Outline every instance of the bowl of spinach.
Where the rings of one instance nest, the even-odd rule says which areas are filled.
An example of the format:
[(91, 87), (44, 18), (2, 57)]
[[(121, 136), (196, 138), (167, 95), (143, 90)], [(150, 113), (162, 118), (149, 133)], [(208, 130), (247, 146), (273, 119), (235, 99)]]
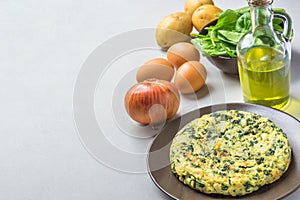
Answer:
[[(252, 27), (250, 15), (250, 9), (248, 6), (236, 10), (228, 9), (222, 12), (217, 19), (211, 22), (204, 27), (198, 34), (192, 33), (193, 38), (191, 41), (194, 45), (201, 53), (204, 56), (214, 65), (221, 70), (226, 73), (233, 74), (238, 74), (238, 67), (237, 62), (236, 47), (241, 37), (245, 34), (250, 31)], [(281, 33), (284, 32), (284, 19), (276, 18), (274, 16), (273, 22), (273, 26), (276, 31)], [(280, 8), (273, 8), (274, 13), (285, 13), (285, 10)]]

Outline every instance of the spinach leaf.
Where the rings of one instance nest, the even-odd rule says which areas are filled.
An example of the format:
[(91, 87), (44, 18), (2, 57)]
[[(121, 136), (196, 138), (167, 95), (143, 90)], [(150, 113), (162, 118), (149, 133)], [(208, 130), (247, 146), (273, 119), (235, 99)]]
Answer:
[(274, 29), (280, 32), (283, 32), (284, 30), (282, 24), (283, 26), (283, 21), (281, 19), (275, 18), (273, 20), (273, 25)]
[(212, 38), (214, 39), (207, 37), (199, 37), (194, 39), (193, 38), (192, 42), (195, 46), (198, 50), (199, 49), (204, 56), (209, 56), (207, 55), (214, 56), (230, 56), (237, 57), (235, 56), (236, 52), (236, 45), (231, 44), (223, 41), (218, 38)]
[(235, 10), (235, 12), (239, 13), (241, 15), (245, 13), (250, 12), (250, 7), (248, 6), (246, 6)]
[(243, 33), (237, 32), (224, 30), (220, 30), (218, 31), (219, 35), (225, 36), (224, 37), (228, 40), (226, 41), (235, 45), (239, 42), (240, 38), (245, 34)]
[(238, 19), (236, 23), (235, 30), (241, 33), (245, 33), (249, 31), (250, 31), (252, 25), (251, 22), (250, 12), (245, 12), (247, 13), (242, 14)]
[(233, 10), (229, 9), (228, 9), (224, 11), (220, 14), (217, 24), (213, 27), (213, 30), (223, 29), (224, 30), (233, 30), (235, 27), (236, 22), (239, 17), (239, 14)]
[(196, 47), (196, 48), (200, 50), (203, 55), (217, 56), (236, 57), (236, 45), (239, 39), (243, 35), (235, 31), (236, 23), (240, 16), (241, 15), (237, 12), (231, 9), (227, 9), (221, 13), (215, 26), (209, 27), (207, 28), (208, 32), (206, 35), (197, 35), (197, 37), (191, 41)]
[(283, 32), (284, 31), (283, 27), (279, 24), (273, 24), (273, 26), (276, 31)]

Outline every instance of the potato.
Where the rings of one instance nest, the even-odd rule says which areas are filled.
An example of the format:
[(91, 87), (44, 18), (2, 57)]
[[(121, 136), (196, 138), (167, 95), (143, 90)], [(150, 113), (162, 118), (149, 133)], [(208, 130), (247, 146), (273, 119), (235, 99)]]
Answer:
[(191, 17), (192, 15), (197, 8), (203, 5), (208, 4), (214, 5), (214, 4), (213, 0), (186, 0), (184, 7), (184, 11), (188, 13)]
[(218, 18), (218, 16), (222, 11), (221, 9), (213, 5), (207, 4), (197, 8), (194, 12), (192, 16), (192, 22), (195, 28), (199, 31), (201, 31), (202, 28), (212, 21)]
[(190, 40), (190, 34), (193, 28), (193, 26), (191, 18), (187, 13), (183, 12), (177, 12), (168, 15), (161, 20), (157, 26), (156, 33), (156, 40), (158, 45), (163, 48), (167, 48), (178, 42), (182, 42)]

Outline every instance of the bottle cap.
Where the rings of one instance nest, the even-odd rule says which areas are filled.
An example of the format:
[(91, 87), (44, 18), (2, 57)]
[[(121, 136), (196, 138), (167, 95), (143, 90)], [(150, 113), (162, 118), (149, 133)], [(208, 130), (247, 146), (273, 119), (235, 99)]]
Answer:
[(273, 3), (273, 0), (248, 0), (249, 4), (256, 6), (260, 6), (269, 5)]

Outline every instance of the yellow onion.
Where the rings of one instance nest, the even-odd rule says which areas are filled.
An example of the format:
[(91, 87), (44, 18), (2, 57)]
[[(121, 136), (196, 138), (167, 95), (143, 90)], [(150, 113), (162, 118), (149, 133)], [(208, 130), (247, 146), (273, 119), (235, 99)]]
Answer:
[(152, 79), (148, 79), (132, 86), (127, 92), (125, 96), (125, 107), (128, 114), (132, 119), (139, 123), (147, 125), (147, 124), (154, 125), (162, 123), (176, 114), (180, 104), (180, 97), (178, 91), (173, 84), (169, 82), (164, 80)]

